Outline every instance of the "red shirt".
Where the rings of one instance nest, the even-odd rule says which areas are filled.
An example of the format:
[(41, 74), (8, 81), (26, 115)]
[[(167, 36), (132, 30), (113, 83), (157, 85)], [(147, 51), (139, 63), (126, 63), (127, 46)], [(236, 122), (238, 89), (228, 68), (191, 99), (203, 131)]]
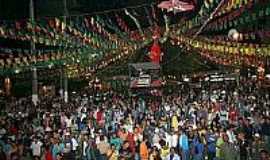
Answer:
[(53, 159), (52, 155), (50, 151), (46, 151), (45, 154), (45, 160), (53, 160)]
[(13, 134), (17, 134), (18, 133), (18, 129), (14, 126), (11, 126), (10, 128), (10, 132)]
[(127, 140), (129, 144), (129, 148), (132, 153), (134, 154), (135, 152), (135, 147), (134, 134), (133, 134), (129, 132), (127, 136)]
[(234, 108), (230, 108), (229, 113), (229, 119), (232, 121), (236, 121), (237, 119), (237, 110)]
[(100, 111), (98, 111), (97, 114), (97, 120), (98, 122), (102, 120), (103, 118), (103, 113)]

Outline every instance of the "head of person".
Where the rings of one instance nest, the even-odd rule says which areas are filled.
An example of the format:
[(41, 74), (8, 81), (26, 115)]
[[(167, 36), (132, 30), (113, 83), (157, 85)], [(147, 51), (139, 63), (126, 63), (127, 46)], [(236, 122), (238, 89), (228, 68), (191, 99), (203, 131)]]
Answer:
[(100, 135), (100, 141), (104, 141), (105, 139), (104, 135)]
[(60, 152), (58, 155), (57, 153), (56, 160), (63, 160), (63, 156)]
[(270, 156), (269, 158), (269, 154), (268, 151), (264, 150), (261, 150), (260, 153), (260, 159), (263, 160), (269, 160)]
[(223, 134), (223, 138), (224, 142), (229, 142), (229, 138), (227, 134)]
[(255, 133), (254, 137), (255, 139), (255, 141), (259, 141), (260, 140), (260, 136), (259, 133)]
[(176, 149), (172, 147), (170, 150), (170, 154), (173, 155), (176, 153), (175, 150)]
[(114, 144), (111, 145), (111, 150), (114, 151), (116, 149)]

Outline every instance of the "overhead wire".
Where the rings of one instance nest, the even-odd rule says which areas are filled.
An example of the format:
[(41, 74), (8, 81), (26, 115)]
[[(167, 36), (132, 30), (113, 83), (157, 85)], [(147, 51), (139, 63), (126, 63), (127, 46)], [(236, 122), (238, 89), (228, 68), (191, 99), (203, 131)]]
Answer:
[[(128, 6), (127, 7), (111, 9), (102, 11), (98, 11), (89, 13), (77, 14), (69, 14), (68, 16), (64, 15), (54, 16), (36, 16), (35, 20), (45, 19), (56, 18), (54, 17), (61, 18), (67, 18), (78, 17), (91, 16), (96, 15), (107, 14), (112, 12), (116, 12), (125, 11), (127, 9), (134, 9), (141, 8), (154, 5), (158, 3), (154, 2), (152, 3), (146, 3), (138, 5)], [(27, 17), (26, 18), (14, 19), (10, 20), (6, 19), (0, 19), (0, 22), (12, 22), (17, 21), (28, 20), (31, 18)]]

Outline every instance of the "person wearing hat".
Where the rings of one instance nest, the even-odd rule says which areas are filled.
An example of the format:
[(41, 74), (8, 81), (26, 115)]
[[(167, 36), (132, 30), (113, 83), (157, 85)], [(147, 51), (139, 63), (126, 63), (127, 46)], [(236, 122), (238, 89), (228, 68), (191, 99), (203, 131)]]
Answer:
[(253, 140), (251, 150), (252, 154), (251, 154), (253, 159), (255, 160), (259, 160), (260, 158), (260, 151), (266, 148), (266, 146), (264, 142), (262, 141), (259, 133), (255, 133), (254, 136), (254, 142)]

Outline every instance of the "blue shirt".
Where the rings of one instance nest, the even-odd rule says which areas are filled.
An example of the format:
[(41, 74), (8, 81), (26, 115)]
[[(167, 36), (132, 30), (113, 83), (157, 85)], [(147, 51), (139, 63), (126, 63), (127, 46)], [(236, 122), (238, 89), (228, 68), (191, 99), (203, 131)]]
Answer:
[(216, 151), (216, 137), (213, 135), (209, 135), (207, 136), (207, 140), (208, 146), (207, 144), (208, 152), (215, 153)]
[(179, 139), (179, 145), (181, 148), (181, 149), (185, 150), (189, 150), (189, 148), (188, 137), (184, 134), (182, 134)]
[(204, 150), (204, 144), (200, 143), (197, 143), (195, 146), (195, 154), (199, 154), (199, 155), (203, 154)]

